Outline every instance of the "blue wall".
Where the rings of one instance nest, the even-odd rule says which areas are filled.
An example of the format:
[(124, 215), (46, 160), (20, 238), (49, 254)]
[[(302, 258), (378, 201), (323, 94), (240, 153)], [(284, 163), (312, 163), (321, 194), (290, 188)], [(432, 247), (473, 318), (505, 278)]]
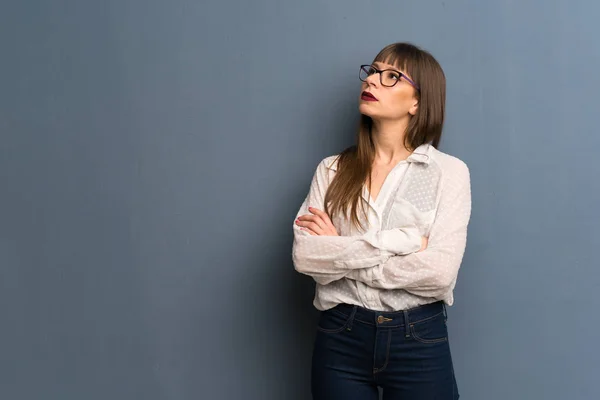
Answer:
[(0, 7), (0, 317), (0, 399), (135, 399), (309, 399), (309, 365), (316, 313), (311, 307), (313, 282), (294, 272), (291, 262), (291, 224), (319, 160), (352, 144), (357, 116), (358, 64), (369, 62), (381, 47), (394, 41), (412, 41), (430, 50), (442, 63), (448, 78), (448, 118), (441, 149), (465, 160), (472, 170), (473, 210), (468, 247), (450, 314), (451, 341), (462, 399), (587, 400), (600, 398), (598, 337), (600, 214), (598, 104), (600, 60), (598, 2), (524, 1), (280, 1), (152, 0), (4, 1)]

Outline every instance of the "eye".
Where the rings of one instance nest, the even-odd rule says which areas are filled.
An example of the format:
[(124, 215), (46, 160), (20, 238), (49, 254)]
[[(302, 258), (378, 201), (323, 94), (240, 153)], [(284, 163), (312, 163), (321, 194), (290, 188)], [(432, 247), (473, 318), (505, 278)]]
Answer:
[(390, 80), (398, 80), (400, 79), (400, 75), (396, 73), (391, 71), (387, 71), (386, 74), (386, 78)]
[(373, 67), (369, 67), (367, 70), (367, 74), (370, 75), (372, 75), (378, 72)]

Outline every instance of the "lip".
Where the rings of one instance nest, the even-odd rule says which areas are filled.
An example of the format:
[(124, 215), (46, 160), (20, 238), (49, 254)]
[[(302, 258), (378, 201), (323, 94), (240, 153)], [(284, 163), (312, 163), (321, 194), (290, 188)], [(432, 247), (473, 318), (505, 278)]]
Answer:
[(363, 91), (361, 95), (361, 99), (365, 101), (378, 101), (378, 100), (374, 95), (369, 92), (365, 91)]

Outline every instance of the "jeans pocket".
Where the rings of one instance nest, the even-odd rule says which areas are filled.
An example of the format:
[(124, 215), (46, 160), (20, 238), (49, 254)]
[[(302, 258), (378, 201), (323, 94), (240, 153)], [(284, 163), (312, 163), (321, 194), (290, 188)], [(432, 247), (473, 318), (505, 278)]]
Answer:
[(444, 314), (442, 313), (428, 319), (410, 324), (410, 327), (413, 338), (419, 342), (426, 344), (432, 344), (444, 342), (448, 341), (448, 336), (447, 327)]
[(326, 333), (337, 333), (343, 331), (348, 325), (350, 321), (350, 316), (343, 313), (337, 310), (331, 309), (330, 310), (322, 311), (320, 315), (317, 327), (318, 331)]

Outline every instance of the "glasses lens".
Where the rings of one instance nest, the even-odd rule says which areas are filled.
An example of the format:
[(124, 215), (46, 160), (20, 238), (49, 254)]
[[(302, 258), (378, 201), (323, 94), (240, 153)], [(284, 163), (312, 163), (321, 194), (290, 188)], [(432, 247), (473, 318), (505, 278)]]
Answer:
[(394, 86), (400, 78), (400, 76), (398, 73), (391, 71), (385, 71), (382, 73), (381, 80), (383, 85), (386, 86)]
[(365, 81), (367, 78), (369, 76), (376, 72), (374, 70), (371, 66), (363, 65), (362, 67), (361, 65), (359, 77), (361, 81)]

